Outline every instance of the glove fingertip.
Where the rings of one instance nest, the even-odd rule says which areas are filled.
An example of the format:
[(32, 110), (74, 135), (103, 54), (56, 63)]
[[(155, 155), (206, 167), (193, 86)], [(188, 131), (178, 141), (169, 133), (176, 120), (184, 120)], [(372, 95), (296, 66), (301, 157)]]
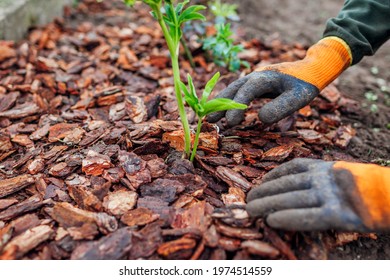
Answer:
[(226, 117), (227, 123), (229, 127), (232, 127), (241, 123), (244, 119), (244, 114), (245, 114), (243, 110), (230, 110), (226, 112)]
[(260, 213), (257, 211), (256, 202), (254, 201), (251, 202), (246, 205), (246, 211), (248, 212), (249, 216), (254, 217), (261, 217)]
[(277, 112), (273, 107), (269, 106), (266, 106), (269, 104), (266, 104), (260, 109), (258, 114), (260, 121), (266, 124), (271, 124), (276, 122), (280, 120), (284, 117), (285, 114), (282, 112)]
[(206, 117), (206, 120), (211, 123), (213, 123), (217, 122), (222, 118), (224, 117), (226, 111), (219, 111), (221, 112), (216, 112), (211, 114)]

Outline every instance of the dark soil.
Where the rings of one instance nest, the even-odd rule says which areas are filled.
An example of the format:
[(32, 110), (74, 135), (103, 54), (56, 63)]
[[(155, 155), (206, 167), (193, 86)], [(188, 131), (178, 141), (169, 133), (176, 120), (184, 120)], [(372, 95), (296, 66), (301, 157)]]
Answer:
[[(378, 163), (390, 160), (390, 109), (388, 101), (390, 97), (390, 42), (388, 42), (372, 57), (366, 57), (359, 64), (350, 68), (341, 75), (338, 80), (338, 87), (344, 95), (356, 100), (360, 106), (354, 113), (343, 112), (342, 118), (343, 122), (351, 124), (357, 129), (357, 133), (348, 147), (348, 153), (361, 161)], [(242, 20), (250, 38), (261, 38), (267, 41), (279, 38), (286, 42), (299, 42), (308, 46), (320, 39), (327, 19), (337, 15), (343, 4), (343, 0), (316, 1), (306, 0), (295, 1), (281, 0), (271, 1), (259, 0), (243, 0), (240, 9)], [(390, 259), (390, 235), (379, 235), (378, 241), (361, 239), (344, 247), (339, 247), (330, 254), (330, 259)], [(365, 92), (371, 92), (378, 96), (378, 101), (370, 102), (365, 96)], [(378, 107), (377, 112), (371, 109), (373, 105)]]

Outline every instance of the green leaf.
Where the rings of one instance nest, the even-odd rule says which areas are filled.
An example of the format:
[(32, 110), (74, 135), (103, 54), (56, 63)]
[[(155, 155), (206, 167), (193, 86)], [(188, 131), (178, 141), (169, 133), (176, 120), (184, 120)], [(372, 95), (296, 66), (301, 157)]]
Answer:
[(185, 5), (186, 5), (191, 1), (187, 0), (185, 1), (184, 1), (178, 4), (175, 9), (176, 14), (179, 15), (182, 11)]
[(207, 83), (204, 90), (202, 94), (202, 98), (201, 103), (203, 105), (205, 104), (209, 97), (209, 96), (214, 88), (216, 84), (217, 83), (220, 76), (220, 74), (218, 71)]
[(196, 95), (196, 90), (191, 76), (188, 73), (187, 77), (188, 81), (188, 84), (190, 88), (190, 92), (194, 98), (196, 98), (198, 101), (197, 93)]
[(239, 103), (236, 102), (230, 99), (224, 98), (217, 98), (209, 101), (205, 104), (203, 106), (203, 110), (204, 110), (200, 116), (201, 117), (203, 117), (211, 113), (220, 111), (224, 111), (234, 109), (246, 109), (247, 105)]
[(180, 15), (178, 19), (178, 20), (180, 24), (190, 20), (194, 20), (198, 19), (200, 20), (204, 20), (206, 19), (202, 14), (198, 13), (198, 11), (206, 9), (206, 7), (202, 5), (193, 5), (184, 10)]
[(184, 18), (181, 17), (179, 21), (180, 24), (193, 20), (199, 20), (203, 21), (206, 20), (206, 17), (199, 13), (193, 13), (188, 15)]
[(191, 86), (191, 83), (193, 87), (192, 78), (189, 76), (191, 75), (188, 75), (188, 79), (190, 86), (190, 90), (188, 90), (187, 86), (182, 82), (179, 83), (181, 89), (184, 94), (184, 96), (186, 103), (195, 111), (196, 115), (200, 109), (199, 102), (198, 98), (196, 94), (193, 90)]

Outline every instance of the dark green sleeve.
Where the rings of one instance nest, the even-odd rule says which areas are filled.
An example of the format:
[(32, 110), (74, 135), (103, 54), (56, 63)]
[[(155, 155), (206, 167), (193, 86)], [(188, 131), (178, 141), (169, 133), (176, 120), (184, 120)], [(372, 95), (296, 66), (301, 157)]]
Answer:
[(328, 20), (324, 33), (324, 37), (336, 36), (344, 40), (351, 48), (353, 59), (352, 64), (356, 64), (365, 56), (374, 54), (380, 46), (386, 42), (390, 37), (390, 0), (346, 0), (342, 9), (336, 18)]

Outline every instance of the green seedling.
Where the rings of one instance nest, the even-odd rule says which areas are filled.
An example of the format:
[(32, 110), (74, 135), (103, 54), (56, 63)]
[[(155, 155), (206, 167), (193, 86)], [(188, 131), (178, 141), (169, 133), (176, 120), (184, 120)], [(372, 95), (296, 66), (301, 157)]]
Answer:
[(181, 90), (183, 91), (185, 100), (189, 106), (193, 109), (196, 114), (198, 118), (197, 131), (196, 129), (195, 137), (192, 154), (190, 160), (193, 161), (196, 154), (196, 152), (199, 142), (199, 138), (201, 130), (203, 118), (209, 114), (220, 111), (224, 111), (234, 109), (245, 109), (248, 107), (246, 105), (238, 103), (230, 99), (222, 98), (216, 98), (208, 101), (208, 99), (218, 80), (221, 74), (218, 72), (210, 79), (206, 85), (202, 95), (200, 99), (198, 98), (194, 84), (191, 76), (187, 75), (188, 85), (187, 87), (182, 81), (180, 84)]
[(243, 49), (243, 45), (235, 45), (232, 37), (233, 33), (230, 28), (230, 24), (216, 24), (216, 35), (206, 38), (203, 43), (203, 49), (210, 52), (214, 62), (219, 66), (228, 67), (229, 71), (235, 72), (235, 71), (239, 70), (241, 66), (249, 67), (249, 63), (245, 61), (240, 60), (238, 55)]
[[(182, 1), (175, 6), (172, 0), (141, 0), (151, 8), (153, 17), (157, 20), (161, 28), (170, 53), (174, 80), (175, 93), (180, 117), (183, 127), (185, 141), (184, 156), (193, 160), (196, 153), (201, 124), (201, 119), (208, 114), (215, 111), (216, 108), (224, 108), (224, 110), (230, 109), (226, 100), (225, 107), (221, 106), (221, 100), (217, 101), (212, 100), (207, 101), (208, 97), (213, 89), (218, 78), (213, 77), (207, 84), (201, 101), (198, 100), (192, 83), (191, 90), (188, 92), (194, 95), (190, 98), (184, 88), (180, 79), (179, 58), (179, 49), (180, 43), (183, 33), (181, 28), (184, 23), (193, 20), (205, 20), (205, 17), (198, 12), (207, 8), (202, 5), (194, 5), (186, 7), (190, 0)], [(196, 146), (195, 143), (193, 149), (191, 156), (191, 135), (188, 121), (185, 110), (183, 99), (182, 90), (184, 91), (186, 101), (191, 108), (195, 110), (196, 114), (200, 116), (200, 124), (198, 123)], [(123, 0), (128, 5), (133, 6), (137, 0)], [(246, 108), (246, 105), (242, 105), (241, 108)], [(191, 77), (188, 81), (192, 81)], [(233, 107), (237, 109), (239, 107)]]

